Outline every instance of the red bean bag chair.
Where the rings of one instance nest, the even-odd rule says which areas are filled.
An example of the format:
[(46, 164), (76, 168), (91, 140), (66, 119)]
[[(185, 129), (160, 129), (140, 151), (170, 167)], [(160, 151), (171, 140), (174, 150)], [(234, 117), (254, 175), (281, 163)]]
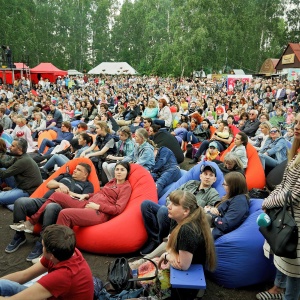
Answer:
[(132, 187), (132, 193), (129, 201), (124, 211), (120, 214), (107, 222), (97, 225), (86, 227), (75, 227), (73, 228), (76, 234), (77, 246), (81, 249), (90, 252), (100, 254), (112, 254), (131, 253), (136, 251), (141, 248), (146, 241), (147, 237), (142, 218), (140, 207), (141, 203), (145, 200), (150, 200), (157, 203), (157, 192), (155, 184), (149, 172), (138, 164), (132, 164), (129, 179), (129, 181)]
[[(49, 190), (47, 187), (47, 183), (51, 180), (57, 177), (61, 174), (67, 172), (67, 167), (69, 168), (69, 172), (72, 173), (77, 165), (80, 163), (86, 163), (90, 165), (91, 167), (91, 172), (88, 178), (89, 181), (93, 184), (94, 188), (94, 192), (98, 192), (100, 190), (100, 186), (96, 170), (93, 164), (90, 159), (86, 158), (76, 158), (72, 160), (71, 160), (61, 167), (54, 173), (45, 181), (44, 181), (42, 185), (38, 187), (34, 193), (29, 197), (34, 198), (38, 198), (43, 197), (45, 193)], [(41, 228), (40, 224), (36, 224), (34, 228), (34, 233), (36, 234), (40, 232)]]
[[(245, 175), (248, 188), (248, 190), (252, 190), (250, 189), (255, 188), (263, 189), (266, 183), (265, 173), (256, 149), (249, 143), (248, 143), (246, 147), (246, 149), (248, 160), (248, 166), (246, 169)], [(226, 150), (222, 152), (220, 159), (222, 161), (224, 161), (224, 158), (227, 153), (234, 147), (234, 143), (231, 143), (231, 144)]]
[[(56, 139), (57, 135), (57, 132), (53, 130), (46, 130), (48, 131), (43, 131), (38, 137), (38, 148), (40, 148), (40, 146), (43, 140), (46, 139), (52, 140)], [(44, 151), (45, 154), (46, 152), (47, 151), (49, 147), (46, 147)]]

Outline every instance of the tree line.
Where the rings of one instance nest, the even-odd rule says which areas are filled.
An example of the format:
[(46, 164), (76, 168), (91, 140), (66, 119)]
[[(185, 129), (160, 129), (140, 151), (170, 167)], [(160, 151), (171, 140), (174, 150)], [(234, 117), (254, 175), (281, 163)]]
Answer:
[(42, 62), (50, 62), (62, 69), (77, 69), (81, 71), (88, 70), (104, 61), (126, 61), (142, 74), (152, 74), (164, 76), (189, 76), (192, 71), (202, 69), (208, 73), (221, 71), (226, 73), (230, 68), (243, 69), (248, 73), (256, 73), (266, 58), (279, 58), (288, 42), (299, 42), (300, 38), (300, 0), (140, 0), (125, 0), (122, 4), (117, 0), (28, 0), (24, 1), (14, 0), (6, 1), (0, 0), (2, 16), (0, 20), (0, 45), (9, 45), (13, 52), (15, 62), (28, 62), (31, 68)]

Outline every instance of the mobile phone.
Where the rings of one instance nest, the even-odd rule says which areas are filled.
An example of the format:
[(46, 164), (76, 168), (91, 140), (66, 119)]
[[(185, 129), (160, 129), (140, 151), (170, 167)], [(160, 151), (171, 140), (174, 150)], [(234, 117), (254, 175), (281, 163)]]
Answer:
[(66, 166), (66, 172), (69, 173), (70, 173), (70, 171), (69, 166)]

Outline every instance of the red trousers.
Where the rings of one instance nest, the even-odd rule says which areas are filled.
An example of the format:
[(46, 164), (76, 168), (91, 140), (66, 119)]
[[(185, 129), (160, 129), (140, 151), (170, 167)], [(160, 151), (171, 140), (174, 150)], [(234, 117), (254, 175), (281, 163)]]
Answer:
[(54, 202), (60, 205), (63, 209), (59, 214), (57, 224), (65, 225), (71, 228), (76, 225), (81, 226), (89, 226), (98, 224), (106, 222), (109, 218), (107, 215), (97, 210), (89, 208), (84, 208), (90, 201), (79, 201), (68, 196), (70, 195), (59, 192), (54, 192), (50, 197), (40, 208), (35, 214), (30, 217), (32, 224), (36, 224), (44, 211), (47, 205)]

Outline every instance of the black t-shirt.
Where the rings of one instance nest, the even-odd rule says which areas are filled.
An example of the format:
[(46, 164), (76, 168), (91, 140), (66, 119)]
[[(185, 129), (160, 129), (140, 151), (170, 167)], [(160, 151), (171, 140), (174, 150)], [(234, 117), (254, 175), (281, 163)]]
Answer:
[[(192, 264), (202, 264), (205, 268), (206, 260), (206, 248), (204, 239), (202, 234), (193, 230), (192, 226), (188, 224), (184, 224), (180, 229), (178, 234), (176, 251), (179, 252), (179, 250), (185, 251), (189, 252), (193, 254)], [(176, 227), (177, 223), (173, 220), (171, 220), (170, 231), (171, 231)]]
[[(73, 179), (71, 174), (67, 173), (63, 173), (54, 179), (56, 181), (60, 183), (62, 183), (69, 188), (72, 192), (80, 194), (87, 194), (92, 193), (94, 192), (94, 188), (91, 182), (87, 181), (81, 181), (75, 180)], [(55, 191), (54, 189), (50, 189), (52, 190), (47, 191), (43, 198), (44, 198), (48, 199)]]

